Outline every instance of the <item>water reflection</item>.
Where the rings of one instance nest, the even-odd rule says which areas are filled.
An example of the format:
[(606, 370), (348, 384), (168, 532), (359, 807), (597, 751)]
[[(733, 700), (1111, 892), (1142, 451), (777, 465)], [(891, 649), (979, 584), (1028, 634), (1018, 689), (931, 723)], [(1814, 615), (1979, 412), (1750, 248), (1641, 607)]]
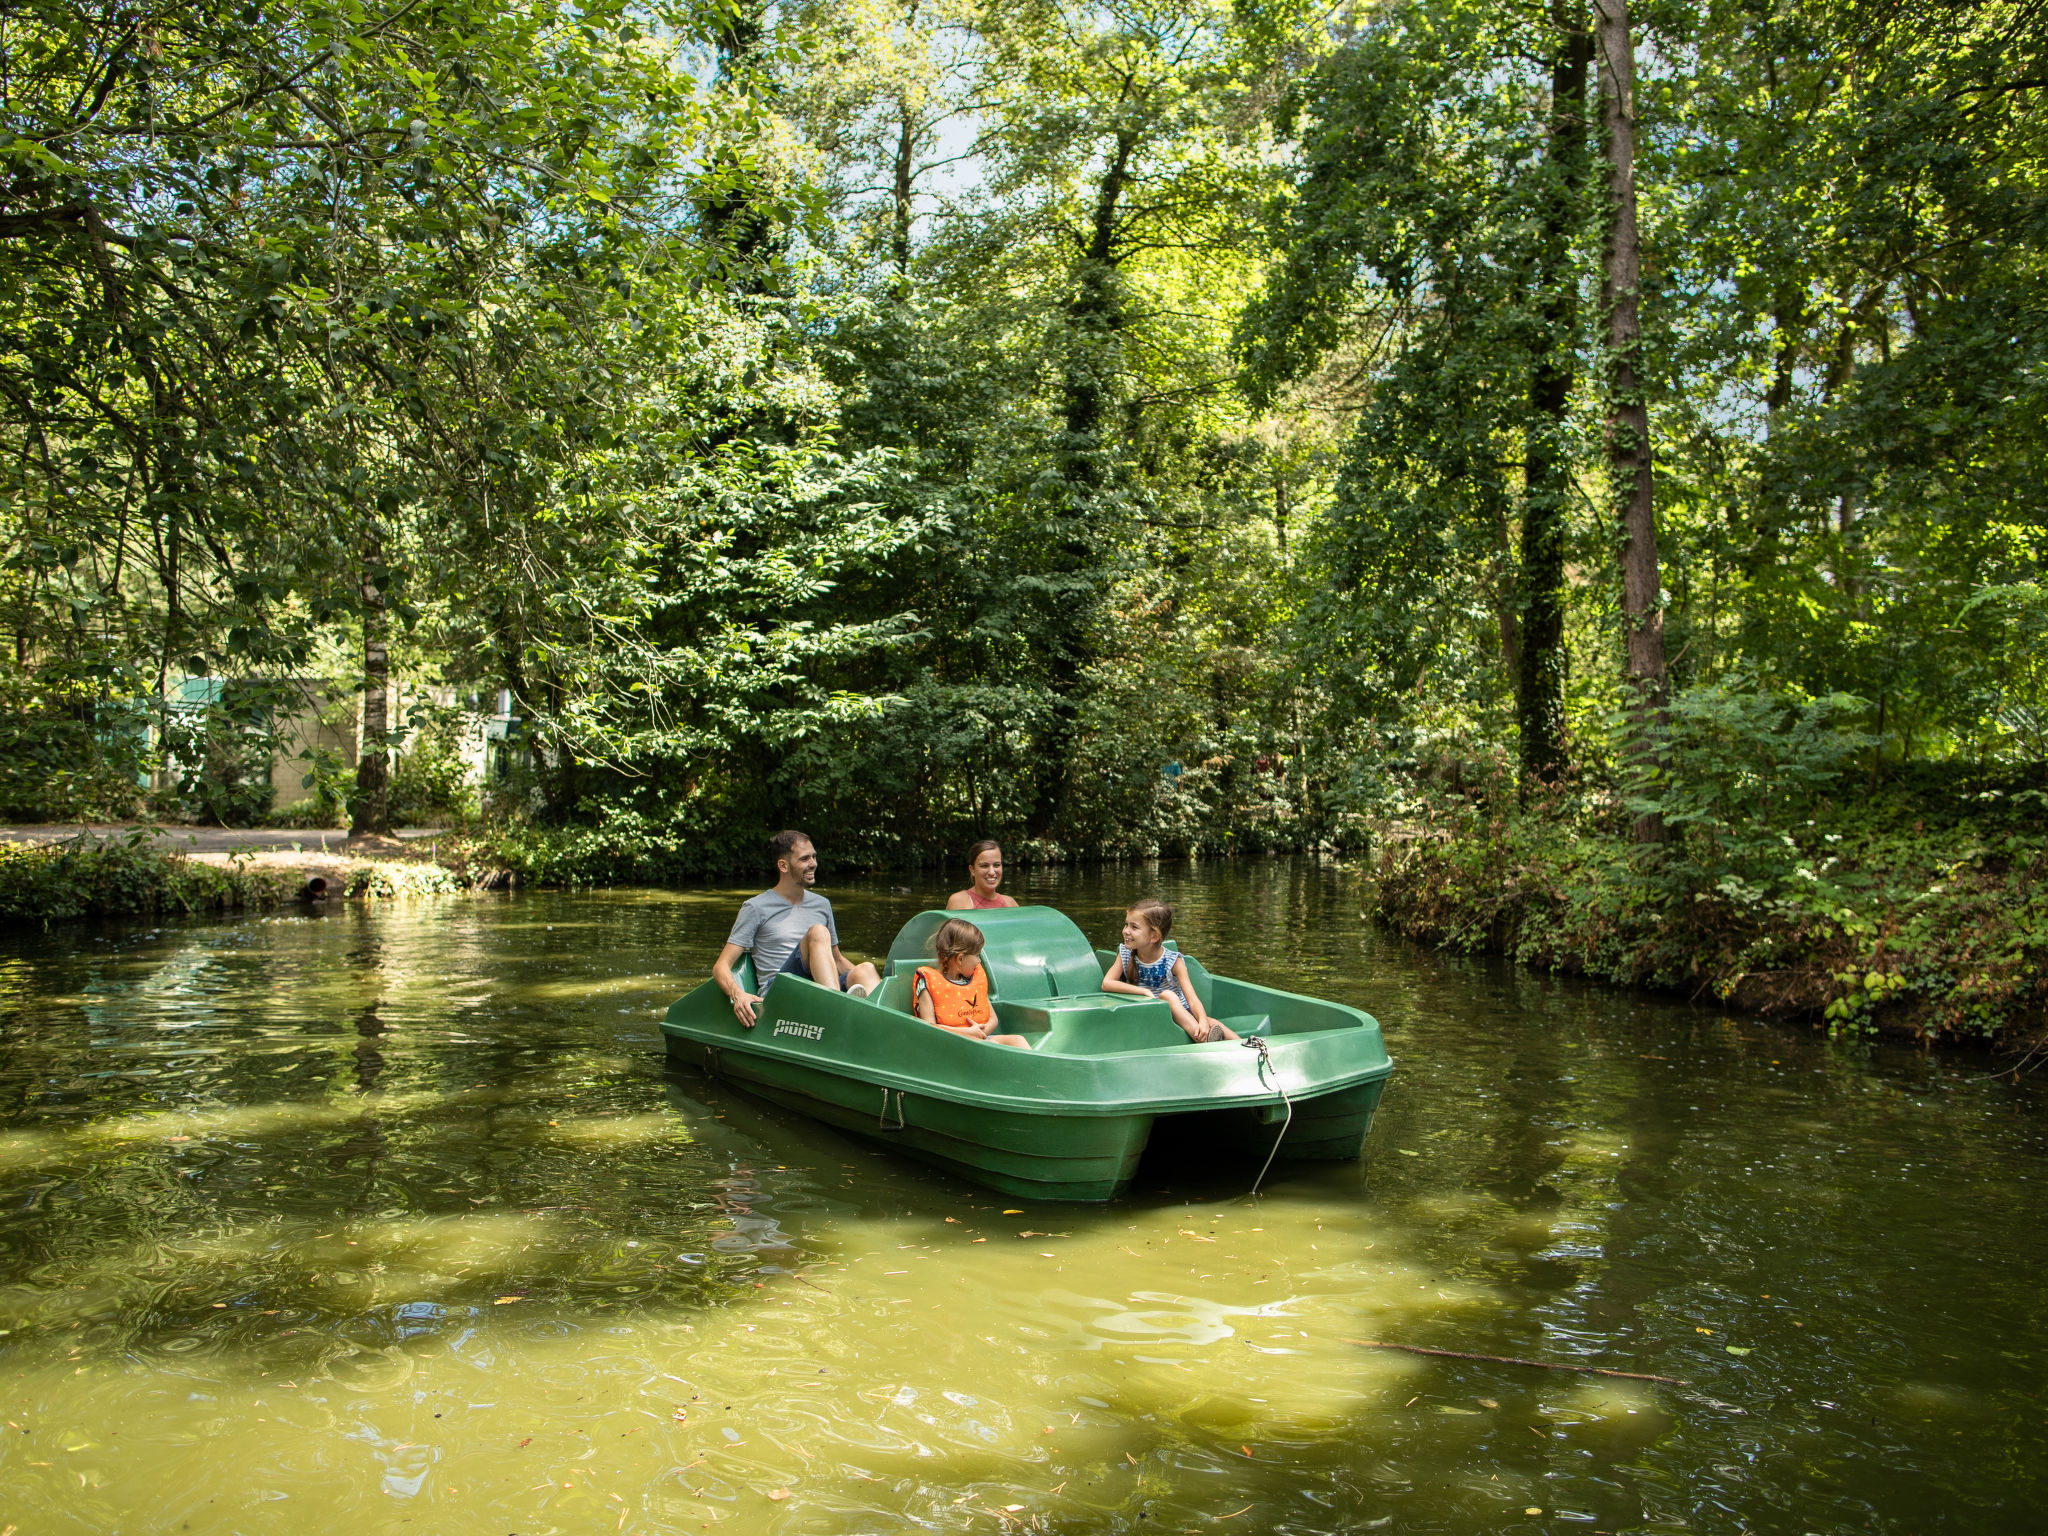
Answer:
[[(1382, 1019), (1400, 1064), (1367, 1164), (1290, 1168), (1253, 1204), (1237, 1172), (1155, 1158), (1115, 1206), (1023, 1210), (661, 1064), (655, 1012), (709, 966), (740, 892), (634, 892), (343, 909), (323, 917), (40, 935), (0, 952), (0, 1355), (11, 1384), (0, 1461), (8, 1520), (39, 1528), (516, 1531), (1206, 1530), (2015, 1530), (2040, 1511), (2041, 1122), (2031, 1089), (1985, 1082), (1971, 1066), (1823, 1045), (1739, 1020), (1402, 951), (1359, 927), (1350, 877), (1298, 862), (1027, 877), (1019, 896), (1057, 900), (1092, 932), (1111, 933), (1129, 897), (1158, 889), (1179, 904), (1184, 942), (1217, 970), (1361, 1003)], [(849, 948), (878, 950), (917, 901), (883, 889), (834, 893)], [(1383, 1341), (1673, 1375), (1685, 1388), (1365, 1348)]]

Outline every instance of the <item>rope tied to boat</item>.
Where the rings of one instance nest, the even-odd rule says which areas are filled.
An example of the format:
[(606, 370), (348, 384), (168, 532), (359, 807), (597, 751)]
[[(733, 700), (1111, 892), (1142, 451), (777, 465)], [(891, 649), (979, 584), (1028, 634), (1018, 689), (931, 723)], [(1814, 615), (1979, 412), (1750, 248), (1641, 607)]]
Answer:
[(1271, 1062), (1268, 1042), (1264, 1036), (1251, 1034), (1243, 1038), (1242, 1045), (1256, 1052), (1258, 1060), (1257, 1070), (1261, 1085), (1267, 1085), (1269, 1068), (1271, 1069), (1271, 1086), (1277, 1093), (1286, 1108), (1282, 1126), (1250, 1191), (1251, 1197), (1255, 1198), (1263, 1181), (1275, 1158), (1279, 1147), (1291, 1125), (1292, 1105), (1277, 1068)]

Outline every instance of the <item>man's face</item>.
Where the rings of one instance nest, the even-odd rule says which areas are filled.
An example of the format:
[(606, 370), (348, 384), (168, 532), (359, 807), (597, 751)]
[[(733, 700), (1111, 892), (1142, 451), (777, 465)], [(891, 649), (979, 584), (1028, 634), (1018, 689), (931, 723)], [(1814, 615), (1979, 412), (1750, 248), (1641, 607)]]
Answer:
[(778, 860), (778, 867), (792, 875), (802, 885), (808, 887), (815, 883), (817, 864), (817, 856), (814, 846), (807, 840), (794, 845), (789, 854)]

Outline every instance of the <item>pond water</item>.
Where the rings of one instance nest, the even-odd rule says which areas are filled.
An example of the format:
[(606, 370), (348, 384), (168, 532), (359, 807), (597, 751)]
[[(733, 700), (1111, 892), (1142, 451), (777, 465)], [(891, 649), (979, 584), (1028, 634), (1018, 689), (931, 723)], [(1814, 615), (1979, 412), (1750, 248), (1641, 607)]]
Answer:
[[(2041, 1097), (1977, 1061), (1837, 1045), (1708, 1010), (1416, 953), (1361, 924), (1357, 877), (1302, 861), (1032, 874), (1010, 889), (1061, 906), (1106, 942), (1127, 898), (1157, 891), (1180, 904), (1182, 942), (1216, 971), (1359, 1004), (1383, 1021), (1397, 1069), (1363, 1163), (1279, 1170), (1253, 1203), (1246, 1168), (1149, 1160), (1131, 1194), (1100, 1209), (1008, 1202), (663, 1065), (656, 1016), (708, 971), (741, 890), (639, 891), (423, 901), (220, 923), (73, 929), (0, 938), (0, 1521), (8, 1532), (1087, 1532), (2015, 1532), (2044, 1519), (2043, 1328), (2048, 1206)], [(849, 951), (877, 953), (920, 902), (886, 885), (831, 887)], [(1684, 1385), (1365, 1348), (1387, 1342), (1674, 1377)]]

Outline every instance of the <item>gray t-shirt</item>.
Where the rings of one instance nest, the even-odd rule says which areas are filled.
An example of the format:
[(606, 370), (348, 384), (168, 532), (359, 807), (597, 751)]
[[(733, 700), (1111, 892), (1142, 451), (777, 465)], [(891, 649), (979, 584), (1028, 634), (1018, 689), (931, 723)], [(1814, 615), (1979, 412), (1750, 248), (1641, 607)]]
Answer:
[(746, 901), (741, 907), (727, 941), (752, 953), (757, 990), (762, 990), (780, 973), (812, 924), (824, 924), (835, 948), (839, 941), (830, 901), (812, 891), (805, 891), (798, 903), (792, 904), (772, 888)]

